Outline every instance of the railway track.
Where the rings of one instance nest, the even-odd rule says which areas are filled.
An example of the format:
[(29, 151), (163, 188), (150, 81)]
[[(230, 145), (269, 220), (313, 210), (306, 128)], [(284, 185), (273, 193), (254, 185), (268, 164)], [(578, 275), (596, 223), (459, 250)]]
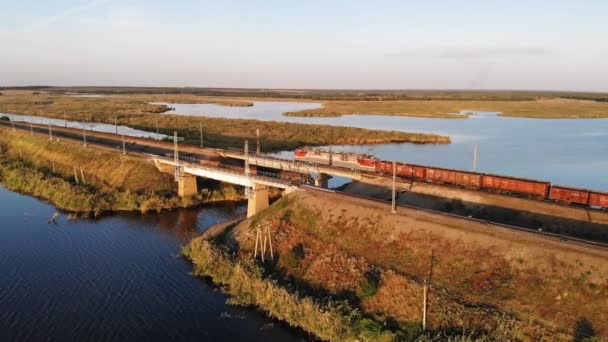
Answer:
[[(448, 213), (430, 209), (422, 208), (411, 205), (397, 203), (397, 207), (406, 208), (420, 212), (432, 214), (450, 218), (462, 221), (473, 222), (479, 223), (487, 226), (490, 225), (507, 229), (520, 231), (533, 234), (556, 241), (564, 242), (574, 244), (585, 247), (604, 251), (608, 251), (608, 243), (606, 243), (569, 236), (518, 226), (477, 218)], [(304, 188), (322, 192), (332, 193), (347, 197), (362, 199), (382, 204), (388, 207), (391, 203), (385, 200), (375, 198), (361, 195), (354, 194), (332, 189), (325, 189), (309, 185), (300, 185)]]
[[(405, 204), (398, 204), (398, 207), (406, 208), (417, 211), (470, 222), (474, 222), (486, 225), (491, 225), (508, 229), (521, 231), (564, 242), (582, 245), (588, 247), (604, 250), (608, 250), (608, 243), (606, 243), (558, 234), (520, 226), (511, 225), (494, 221), (470, 217), (423, 208)], [(303, 184), (301, 187), (317, 191), (333, 193), (348, 197), (368, 200), (386, 205), (391, 205), (385, 200), (377, 199), (372, 197), (353, 194), (337, 190), (319, 188), (311, 185)], [(172, 150), (160, 148), (154, 148), (156, 153), (149, 153), (153, 151), (143, 151), (139, 149), (146, 145), (128, 143), (126, 146), (127, 151), (145, 156), (146, 155), (155, 155), (162, 156), (168, 153), (172, 153)], [(90, 137), (89, 144), (120, 150), (122, 142), (119, 140), (97, 137)], [(37, 135), (47, 135), (47, 128), (34, 125), (31, 127), (27, 124), (19, 123), (15, 123), (15, 128), (24, 131), (31, 131)], [(62, 137), (75, 142), (81, 142), (81, 135), (71, 132), (64, 132), (59, 129), (53, 130), (53, 135)], [(0, 122), (0, 126), (11, 127), (11, 122)], [(188, 154), (195, 155), (193, 152)]]

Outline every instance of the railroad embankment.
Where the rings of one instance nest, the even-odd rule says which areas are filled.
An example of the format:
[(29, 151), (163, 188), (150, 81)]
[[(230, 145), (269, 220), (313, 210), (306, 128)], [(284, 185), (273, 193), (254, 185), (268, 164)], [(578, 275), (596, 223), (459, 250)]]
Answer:
[[(397, 203), (452, 214), (511, 225), (583, 239), (604, 243), (608, 243), (608, 212), (544, 201), (523, 198), (433, 184), (416, 182), (412, 183), (397, 183)], [(366, 196), (387, 201), (391, 201), (391, 190), (389, 181), (380, 180), (373, 185), (356, 181), (343, 185), (339, 190), (352, 194)]]
[(210, 186), (195, 197), (179, 198), (176, 194), (176, 186), (172, 176), (158, 171), (154, 164), (141, 158), (116, 152), (70, 142), (55, 140), (51, 141), (47, 138), (5, 128), (0, 128), (0, 181), (8, 188), (14, 191), (30, 194), (48, 200), (60, 209), (76, 213), (97, 215), (103, 212), (116, 211), (158, 211), (180, 207), (187, 207), (206, 202), (241, 200), (242, 196), (233, 186)]
[[(328, 340), (344, 340), (353, 336), (370, 340), (398, 338), (414, 339), (424, 337), (440, 340), (458, 336), (466, 340), (527, 340), (564, 341), (585, 337), (607, 338), (608, 332), (608, 252), (562, 242), (486, 224), (465, 221), (403, 208), (394, 215), (389, 213), (390, 205), (308, 189), (286, 196), (258, 215), (210, 236), (197, 238), (184, 251), (193, 262), (196, 275), (212, 278), (240, 303), (257, 306), (272, 315)], [(427, 333), (421, 330), (425, 278), (428, 285)], [(334, 315), (335, 303), (342, 303), (339, 319), (334, 320), (319, 314)], [(268, 242), (264, 254), (261, 247), (264, 235), (271, 238), (273, 255), (271, 259)]]

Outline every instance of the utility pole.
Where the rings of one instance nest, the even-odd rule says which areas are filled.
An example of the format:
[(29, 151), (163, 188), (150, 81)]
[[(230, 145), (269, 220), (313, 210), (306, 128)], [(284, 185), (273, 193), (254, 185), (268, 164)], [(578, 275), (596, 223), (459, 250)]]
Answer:
[(245, 140), (244, 151), (244, 163), (245, 161), (244, 169), (245, 175), (249, 175), (250, 173), (249, 165), (248, 146), (248, 140)]
[(477, 171), (478, 153), (478, 145), (476, 144), (474, 145), (473, 158), (473, 164), (472, 171), (475, 172)]
[(178, 181), (182, 178), (181, 177), (179, 162), (178, 142), (178, 140), (177, 131), (174, 131), (174, 154), (175, 174), (175, 180)]
[(396, 214), (396, 161), (393, 161), (393, 170), (392, 189), (392, 207), (391, 212), (392, 214)]
[(427, 311), (427, 292), (428, 290), (427, 279), (425, 276), (424, 280), (423, 289), (423, 310), (422, 323), (422, 327), (423, 331), (426, 331)]
[(260, 142), (260, 133), (259, 129), (256, 129), (256, 133), (257, 145), (256, 151), (257, 155), (259, 155), (261, 151)]
[(427, 276), (426, 275), (424, 279), (423, 290), (423, 312), (422, 327), (423, 331), (426, 330), (428, 311), (428, 307), (429, 289), (432, 283), (433, 269), (435, 258), (435, 252), (433, 248), (432, 250), (430, 264), (429, 272)]
[(202, 122), (199, 123), (200, 137), (200, 147), (203, 148), (204, 146), (203, 135), (203, 131)]

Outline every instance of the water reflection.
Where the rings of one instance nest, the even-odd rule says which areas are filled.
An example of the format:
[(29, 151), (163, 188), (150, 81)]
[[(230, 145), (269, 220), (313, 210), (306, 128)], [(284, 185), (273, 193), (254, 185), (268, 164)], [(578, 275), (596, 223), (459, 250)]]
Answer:
[(26, 340), (33, 341), (43, 340), (72, 341), (86, 340), (105, 341), (150, 340), (217, 340), (236, 341), (241, 340), (264, 341), (269, 340), (288, 341), (300, 339), (304, 336), (250, 309), (228, 306), (224, 295), (203, 281), (192, 276), (190, 263), (179, 256), (181, 247), (187, 236), (204, 231), (212, 224), (232, 217), (245, 211), (242, 205), (229, 208), (218, 206), (208, 208), (181, 210), (159, 214), (136, 214), (112, 215), (93, 220), (70, 220), (62, 213), (54, 226), (46, 223), (55, 211), (54, 207), (34, 198), (14, 193), (0, 187), (0, 313), (0, 341)]

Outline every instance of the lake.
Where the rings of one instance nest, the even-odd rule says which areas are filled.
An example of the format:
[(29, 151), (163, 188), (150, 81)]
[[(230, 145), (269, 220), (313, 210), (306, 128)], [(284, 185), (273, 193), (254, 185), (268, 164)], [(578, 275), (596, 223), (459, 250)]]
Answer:
[(244, 206), (216, 206), (146, 215), (134, 214), (114, 215), (92, 220), (69, 220), (62, 214), (55, 224), (47, 224), (48, 220), (56, 210), (53, 206), (31, 197), (15, 193), (0, 187), (0, 330), (0, 341), (38, 341), (42, 340), (75, 341), (93, 340), (98, 341), (156, 340), (165, 341), (221, 340), (236, 341), (246, 338), (251, 341), (291, 341), (305, 338), (298, 332), (294, 331), (254, 310), (226, 305), (226, 296), (203, 280), (192, 277), (192, 265), (180, 255), (180, 247), (193, 235), (203, 231), (213, 224), (227, 220), (245, 212)]
[(498, 116), (494, 113), (480, 112), (467, 119), (443, 119), (394, 116), (362, 115), (348, 115), (340, 117), (283, 117), (282, 112), (316, 108), (321, 104), (290, 102), (267, 102), (255, 101), (253, 107), (228, 107), (211, 104), (166, 104), (175, 109), (165, 114), (175, 114), (249, 119), (358, 127), (362, 128), (443, 134), (452, 137), (452, 144), (446, 145), (389, 144), (354, 146), (333, 146), (334, 150), (343, 150), (373, 154), (382, 159), (393, 160), (468, 170), (472, 170), (474, 145), (478, 147), (477, 171), (546, 180), (557, 184), (591, 188), (608, 192), (608, 119), (543, 119), (515, 118)]

